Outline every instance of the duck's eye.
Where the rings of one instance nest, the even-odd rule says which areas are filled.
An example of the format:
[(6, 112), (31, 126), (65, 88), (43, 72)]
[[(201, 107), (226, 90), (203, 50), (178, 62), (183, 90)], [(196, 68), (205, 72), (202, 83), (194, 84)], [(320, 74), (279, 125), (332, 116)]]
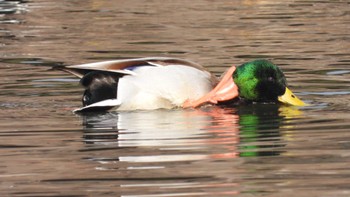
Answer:
[(272, 77), (268, 77), (268, 81), (273, 82), (274, 80), (274, 78)]

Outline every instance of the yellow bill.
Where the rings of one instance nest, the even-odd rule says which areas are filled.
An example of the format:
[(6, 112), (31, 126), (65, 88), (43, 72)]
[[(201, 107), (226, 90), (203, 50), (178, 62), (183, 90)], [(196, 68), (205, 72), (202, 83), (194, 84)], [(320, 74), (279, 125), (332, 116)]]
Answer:
[(286, 86), (286, 90), (285, 93), (281, 96), (278, 97), (278, 99), (280, 102), (295, 106), (306, 106), (306, 104), (294, 95), (291, 90), (289, 90)]

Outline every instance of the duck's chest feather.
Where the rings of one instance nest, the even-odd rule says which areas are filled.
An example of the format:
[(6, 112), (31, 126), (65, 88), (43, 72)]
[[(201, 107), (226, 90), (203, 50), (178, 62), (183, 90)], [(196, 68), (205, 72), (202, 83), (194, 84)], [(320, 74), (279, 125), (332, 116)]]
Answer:
[(134, 75), (127, 75), (119, 79), (117, 98), (121, 103), (117, 110), (151, 109), (180, 107), (187, 100), (196, 100), (209, 92), (213, 87), (210, 73), (206, 71), (187, 66), (177, 65), (170, 65), (165, 67), (143, 66), (133, 69)]

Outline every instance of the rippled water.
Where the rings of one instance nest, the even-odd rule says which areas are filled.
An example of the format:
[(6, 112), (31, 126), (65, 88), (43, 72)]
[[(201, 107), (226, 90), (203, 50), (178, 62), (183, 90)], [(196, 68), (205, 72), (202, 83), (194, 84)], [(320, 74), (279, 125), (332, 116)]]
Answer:
[[(235, 196), (350, 196), (350, 117), (349, 113), (350, 87), (350, 53), (349, 49), (350, 31), (350, 2), (346, 0), (288, 0), (284, 1), (266, 0), (210, 1), (203, 0), (187, 1), (145, 1), (69, 0), (56, 1), (42, 0), (28, 1), (0, 0), (0, 159), (0, 196)], [(82, 90), (77, 79), (64, 73), (50, 70), (51, 66), (147, 56), (166, 56), (184, 58), (200, 63), (218, 75), (230, 66), (257, 58), (267, 58), (279, 65), (286, 73), (291, 89), (312, 106), (301, 108), (262, 104), (233, 108), (212, 106), (194, 110), (164, 110), (76, 115), (70, 111), (80, 106)]]

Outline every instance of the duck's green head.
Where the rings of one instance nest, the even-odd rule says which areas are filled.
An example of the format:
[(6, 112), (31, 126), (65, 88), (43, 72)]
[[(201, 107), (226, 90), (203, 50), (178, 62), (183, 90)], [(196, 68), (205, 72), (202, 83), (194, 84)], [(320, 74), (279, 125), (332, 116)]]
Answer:
[(239, 96), (247, 100), (253, 101), (264, 102), (279, 101), (285, 103), (298, 106), (303, 106), (306, 104), (300, 100), (287, 88), (287, 84), (286, 79), (282, 71), (275, 65), (271, 62), (266, 60), (257, 60), (245, 63), (238, 67), (233, 74), (233, 78), (239, 89)]

